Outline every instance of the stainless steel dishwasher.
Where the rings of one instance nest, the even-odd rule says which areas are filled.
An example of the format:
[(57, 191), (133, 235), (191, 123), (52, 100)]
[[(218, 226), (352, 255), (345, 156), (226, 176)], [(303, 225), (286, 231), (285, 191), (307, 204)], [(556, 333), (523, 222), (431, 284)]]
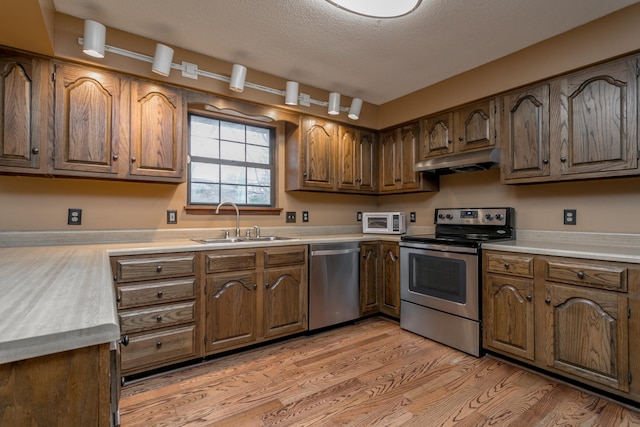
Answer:
[(356, 242), (338, 242), (336, 243), (319, 243), (310, 245), (309, 290), (309, 331), (357, 319), (360, 315), (359, 280), (360, 244)]

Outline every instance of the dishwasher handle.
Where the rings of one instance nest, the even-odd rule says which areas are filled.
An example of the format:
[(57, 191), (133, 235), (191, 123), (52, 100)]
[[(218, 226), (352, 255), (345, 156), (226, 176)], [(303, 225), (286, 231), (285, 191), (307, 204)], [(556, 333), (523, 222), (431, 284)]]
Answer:
[(345, 254), (358, 253), (360, 252), (360, 248), (354, 248), (350, 249), (346, 249), (324, 250), (312, 250), (311, 252), (311, 256), (321, 256), (340, 255)]

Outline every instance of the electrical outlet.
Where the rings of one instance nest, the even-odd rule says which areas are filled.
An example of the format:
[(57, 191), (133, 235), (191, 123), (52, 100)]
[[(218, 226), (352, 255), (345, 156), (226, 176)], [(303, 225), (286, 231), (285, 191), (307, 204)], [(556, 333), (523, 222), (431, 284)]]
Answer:
[(362, 212), (358, 211), (360, 212), (357, 212), (357, 214), (356, 218), (358, 222), (361, 222), (362, 220)]
[(577, 211), (574, 209), (565, 209), (564, 212), (564, 224), (567, 225), (576, 225), (577, 221)]
[(286, 212), (286, 223), (296, 223), (296, 212)]
[(416, 221), (416, 212), (410, 212), (410, 221), (411, 223), (415, 223)]
[(307, 211), (303, 211), (302, 214), (302, 222), (304, 223), (308, 223), (309, 221), (309, 212)]
[(167, 224), (177, 224), (177, 211), (175, 210), (167, 210)]
[(82, 209), (73, 208), (69, 208), (68, 211), (68, 225), (81, 225), (82, 215)]

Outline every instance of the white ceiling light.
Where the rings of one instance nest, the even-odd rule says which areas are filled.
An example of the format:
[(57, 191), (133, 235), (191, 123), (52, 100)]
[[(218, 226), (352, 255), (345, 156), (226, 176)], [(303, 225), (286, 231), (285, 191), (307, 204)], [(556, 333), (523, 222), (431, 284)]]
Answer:
[(405, 15), (416, 9), (420, 4), (422, 0), (338, 0), (326, 0), (330, 3), (342, 9), (365, 16), (377, 18), (391, 18)]

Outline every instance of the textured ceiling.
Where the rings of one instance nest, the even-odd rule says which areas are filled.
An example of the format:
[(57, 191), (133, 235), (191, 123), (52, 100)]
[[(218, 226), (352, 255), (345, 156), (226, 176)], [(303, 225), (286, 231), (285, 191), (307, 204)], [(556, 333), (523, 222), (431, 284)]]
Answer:
[(257, 70), (307, 85), (360, 98), (374, 104), (382, 104), (491, 61), (566, 31), (640, 1), (630, 0), (424, 0), (413, 14), (393, 19), (374, 19), (345, 12), (322, 0), (53, 0), (56, 11), (79, 18), (97, 20), (107, 26), (149, 38), (168, 45), (185, 49), (248, 67), (247, 81), (251, 81), (251, 70)]

